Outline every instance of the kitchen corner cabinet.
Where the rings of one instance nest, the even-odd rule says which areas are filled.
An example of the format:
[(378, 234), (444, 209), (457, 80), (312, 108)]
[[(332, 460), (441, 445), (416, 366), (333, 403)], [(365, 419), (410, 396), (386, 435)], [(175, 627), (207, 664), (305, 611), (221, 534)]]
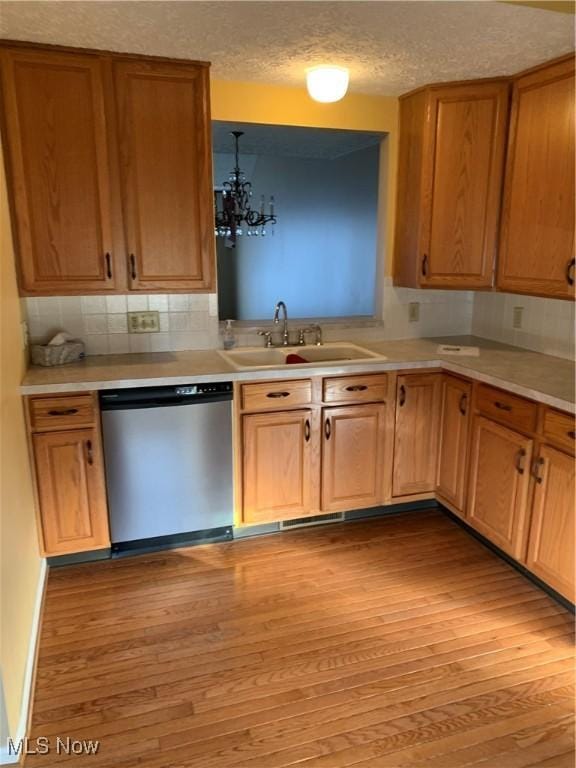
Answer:
[(470, 382), (453, 376), (444, 375), (442, 381), (440, 436), (436, 488), (440, 500), (450, 505), (451, 510), (463, 516), (465, 499), (468, 442), (470, 421), (472, 387)]
[(211, 291), (214, 283), (214, 250), (208, 65), (72, 50), (43, 49), (38, 46), (12, 43), (0, 45), (4, 121), (3, 128), (21, 294), (30, 295), (55, 295), (147, 291)]
[(397, 379), (396, 419), (394, 441), (393, 480), (393, 497), (397, 497), (434, 492), (436, 483), (439, 426), (440, 420), (441, 374), (426, 373), (401, 375)]
[(498, 230), (499, 210), (508, 114), (509, 85), (507, 81), (497, 80), (430, 87), (400, 98), (400, 133), (396, 237), (394, 263), (394, 283), (399, 286), (465, 289), (487, 288), (492, 285)]
[(574, 131), (574, 60), (572, 56), (526, 73), (514, 81), (509, 141), (503, 203), (497, 285), (501, 290), (561, 298), (574, 298), (574, 233), (575, 225), (574, 204), (575, 188), (574, 165), (575, 144)]
[(88, 393), (79, 395), (36, 397), (27, 398), (28, 420), (31, 432), (30, 442), (35, 471), (41, 552), (49, 557), (110, 547), (110, 540), (101, 439), (96, 396)]
[(524, 558), (528, 525), (530, 474), (533, 446), (533, 440), (482, 416), (475, 416), (473, 429), (470, 464), (470, 479), (467, 521), (479, 532), (505, 552), (519, 561)]
[(575, 581), (575, 551), (574, 547), (575, 525), (575, 467), (574, 458), (549, 446), (542, 446), (534, 463), (535, 487), (532, 518), (526, 563), (528, 569), (572, 602), (576, 602)]
[(20, 286), (23, 291), (38, 294), (84, 293), (109, 291), (115, 288), (116, 271), (113, 262), (110, 161), (106, 132), (102, 61), (94, 56), (23, 49), (0, 49), (5, 131), (5, 148), (14, 215), (14, 233), (17, 246)]
[(381, 404), (343, 406), (323, 409), (322, 494), (322, 510), (333, 511), (375, 506), (382, 502), (382, 478), (384, 463), (383, 451), (384, 447), (385, 414), (386, 406)]
[(303, 517), (319, 507), (318, 479), (320, 447), (318, 433), (317, 416), (311, 409), (243, 415), (242, 420), (243, 446), (242, 454), (243, 468), (243, 519), (245, 523), (257, 523)]

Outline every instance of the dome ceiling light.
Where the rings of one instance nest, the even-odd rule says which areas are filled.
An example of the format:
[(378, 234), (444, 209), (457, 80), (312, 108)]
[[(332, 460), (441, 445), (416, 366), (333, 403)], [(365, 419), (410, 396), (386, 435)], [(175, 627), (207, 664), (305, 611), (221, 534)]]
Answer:
[(345, 95), (347, 91), (349, 83), (349, 73), (348, 69), (337, 66), (317, 66), (307, 70), (306, 75), (307, 87), (310, 97), (316, 101), (323, 103), (331, 103), (341, 100)]

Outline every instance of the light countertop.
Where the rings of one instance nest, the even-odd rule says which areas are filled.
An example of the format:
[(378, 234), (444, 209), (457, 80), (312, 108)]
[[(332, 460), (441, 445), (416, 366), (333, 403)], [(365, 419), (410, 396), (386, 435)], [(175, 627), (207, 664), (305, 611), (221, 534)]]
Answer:
[[(226, 361), (216, 350), (91, 356), (80, 362), (58, 367), (31, 367), (27, 372), (21, 388), (22, 395), (45, 394), (134, 387), (189, 384), (213, 381), (259, 380), (418, 368), (437, 367), (506, 389), (515, 393), (569, 412), (575, 412), (575, 388), (574, 365), (570, 360), (549, 356), (475, 337), (469, 336), (387, 341), (354, 342), (386, 358), (354, 363), (325, 363), (312, 367), (294, 365), (262, 369), (238, 370)], [(437, 354), (438, 344), (478, 346), (481, 350), (478, 357)]]

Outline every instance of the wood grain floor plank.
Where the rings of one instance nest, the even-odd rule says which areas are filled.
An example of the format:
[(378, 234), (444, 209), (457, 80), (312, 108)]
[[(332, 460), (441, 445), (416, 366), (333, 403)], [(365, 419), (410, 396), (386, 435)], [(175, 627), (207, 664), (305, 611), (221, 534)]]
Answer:
[(565, 767), (573, 756), (574, 626), (568, 612), (436, 510), (401, 516), (326, 527), (50, 571), (41, 639), (31, 735), (102, 740), (98, 755), (28, 757), (25, 767), (164, 768), (399, 768), (537, 768)]

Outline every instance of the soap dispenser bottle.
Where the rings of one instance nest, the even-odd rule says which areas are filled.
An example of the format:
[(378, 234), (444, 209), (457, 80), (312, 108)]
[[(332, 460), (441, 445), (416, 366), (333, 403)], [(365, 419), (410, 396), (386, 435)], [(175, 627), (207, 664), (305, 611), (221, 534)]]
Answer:
[(225, 321), (225, 327), (223, 335), (223, 345), (224, 349), (232, 349), (236, 344), (236, 339), (233, 327), (232, 326), (233, 320), (229, 319)]

